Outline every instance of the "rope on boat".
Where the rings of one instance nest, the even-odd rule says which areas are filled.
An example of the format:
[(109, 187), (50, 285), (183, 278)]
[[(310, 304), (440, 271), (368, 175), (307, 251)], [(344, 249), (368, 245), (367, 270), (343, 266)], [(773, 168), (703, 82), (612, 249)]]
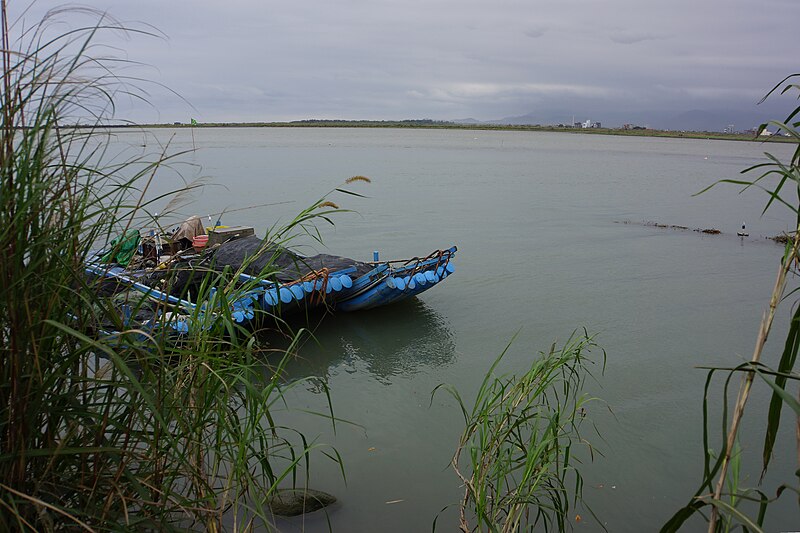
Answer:
[[(393, 276), (396, 272), (390, 265), (400, 263), (406, 269), (407, 275), (403, 279), (408, 279), (408, 283), (404, 282), (397, 288), (401, 290), (412, 289), (411, 282), (423, 284), (428, 282), (435, 283), (441, 280), (444, 276), (453, 253), (450, 249), (438, 249), (423, 258), (418, 256), (410, 259), (404, 260), (384, 261), (383, 264), (389, 264), (390, 270), (388, 275)], [(436, 262), (432, 269), (426, 263), (436, 258)], [(415, 277), (419, 275), (425, 276), (425, 280)], [(428, 272), (433, 272), (430, 277), (426, 276)], [(413, 268), (409, 266), (413, 264)]]
[[(313, 282), (313, 290), (310, 297), (311, 303), (315, 305), (319, 303), (323, 303), (327, 292), (328, 284), (330, 277), (330, 271), (326, 266), (318, 270), (313, 270), (288, 285), (293, 285), (308, 282)], [(322, 281), (318, 286), (317, 281), (321, 279)]]

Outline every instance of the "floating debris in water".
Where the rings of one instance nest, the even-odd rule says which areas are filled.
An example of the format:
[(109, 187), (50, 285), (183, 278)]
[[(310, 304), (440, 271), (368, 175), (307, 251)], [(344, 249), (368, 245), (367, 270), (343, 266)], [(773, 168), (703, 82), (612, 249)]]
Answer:
[(708, 229), (698, 228), (692, 229), (688, 227), (679, 225), (672, 225), (664, 224), (652, 221), (636, 222), (628, 220), (622, 221), (615, 221), (615, 223), (630, 224), (669, 229), (687, 231), (691, 231), (706, 234), (716, 235), (722, 233), (721, 231), (715, 228), (706, 228)]
[(779, 244), (785, 244), (789, 243), (791, 239), (789, 235), (784, 233), (785, 234), (775, 235), (777, 236), (766, 237), (766, 238), (775, 242)]

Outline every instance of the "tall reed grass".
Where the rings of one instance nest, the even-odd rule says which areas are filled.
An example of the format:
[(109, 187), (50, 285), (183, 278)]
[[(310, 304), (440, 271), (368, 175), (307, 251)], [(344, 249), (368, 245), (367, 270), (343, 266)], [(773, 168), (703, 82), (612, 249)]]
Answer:
[[(48, 26), (60, 12), (51, 13), (40, 26), (26, 30), (13, 44), (4, 0), (2, 4), (3, 72), (0, 155), (0, 530), (49, 531), (68, 529), (127, 531), (134, 529), (183, 530), (247, 529), (258, 526), (270, 527), (269, 498), (280, 484), (305, 484), (312, 451), (319, 446), (291, 428), (276, 426), (270, 413), (283, 406), (282, 361), (266, 372), (257, 338), (246, 334), (231, 319), (229, 305), (252, 287), (231, 283), (231, 276), (208, 274), (200, 285), (198, 300), (217, 298), (217, 313), (195, 313), (195, 321), (204, 323), (175, 344), (164, 334), (132, 330), (84, 274), (84, 262), (92, 248), (124, 229), (147, 220), (147, 202), (142, 200), (149, 181), (171, 159), (162, 153), (149, 160), (108, 161), (108, 142), (98, 127), (113, 115), (115, 98), (124, 93), (144, 97), (117, 71), (118, 60), (88, 55), (99, 32), (148, 33), (127, 28), (104, 15), (78, 9), (77, 14), (94, 16), (97, 22), (48, 38)], [(313, 221), (336, 210), (319, 208), (323, 198), (284, 228), (274, 228), (273, 235), (284, 241), (304, 230), (316, 235)], [(97, 335), (97, 324), (112, 324), (118, 335)], [(79, 119), (94, 126), (80, 129), (65, 127)], [(324, 453), (337, 462), (335, 449)]]
[[(795, 290), (785, 294), (789, 276), (799, 274), (800, 253), (800, 113), (799, 105), (783, 120), (761, 125), (759, 133), (770, 124), (777, 127), (779, 132), (788, 134), (796, 148), (787, 162), (765, 152), (768, 162), (754, 165), (741, 172), (747, 176), (756, 174), (756, 178), (719, 181), (751, 189), (761, 190), (769, 196), (763, 211), (780, 206), (790, 209), (796, 216), (796, 230), (791, 233), (781, 258), (774, 287), (760, 325), (751, 360), (733, 367), (709, 369), (704, 393), (703, 412), (706, 425), (703, 435), (704, 466), (701, 484), (692, 499), (663, 525), (662, 532), (676, 531), (697, 514), (708, 520), (708, 533), (740, 529), (751, 532), (762, 532), (771, 505), (785, 494), (797, 496), (800, 492), (800, 398), (791, 388), (796, 388), (800, 378), (797, 366), (797, 357), (800, 346), (800, 301)], [(755, 458), (738, 444), (746, 406), (753, 392), (760, 384), (760, 391), (771, 397), (767, 412), (751, 414), (765, 423), (764, 442), (760, 455), (761, 475), (756, 486), (749, 486), (741, 476), (743, 466), (751, 463)], [(791, 317), (782, 352), (771, 359), (769, 352), (765, 353), (767, 339), (771, 332), (774, 318), (781, 305), (792, 307)], [(722, 399), (722, 428), (718, 450), (713, 443), (713, 430), (709, 425), (710, 416), (709, 399), (714, 379), (719, 374), (725, 375)], [(769, 488), (761, 485), (770, 468), (773, 454), (791, 452), (793, 447), (797, 455), (796, 471), (777, 474), (781, 481), (777, 487)], [(792, 409), (797, 421), (794, 441), (777, 441), (784, 407)], [(784, 79), (767, 94), (766, 98), (779, 91), (785, 94), (800, 93), (800, 85), (792, 83), (800, 74), (793, 74)], [(732, 381), (741, 374), (741, 381), (729, 419), (729, 394)], [(800, 511), (800, 499), (796, 499), (796, 505)]]
[(437, 387), (450, 393), (459, 404), (465, 421), (465, 427), (452, 462), (452, 467), (463, 484), (464, 493), (460, 506), (460, 530), (466, 533), (474, 531), (510, 532), (536, 529), (562, 531), (570, 526), (570, 512), (582, 499), (583, 482), (577, 463), (574, 446), (586, 446), (592, 453), (592, 446), (581, 436), (580, 429), (591, 398), (583, 392), (584, 381), (590, 375), (590, 352), (598, 347), (586, 331), (574, 335), (560, 349), (554, 344), (549, 351), (534, 358), (526, 372), (519, 375), (496, 375), (496, 371), (508, 348), (496, 359), (486, 374), (472, 407), (468, 408), (455, 387), (448, 385)]

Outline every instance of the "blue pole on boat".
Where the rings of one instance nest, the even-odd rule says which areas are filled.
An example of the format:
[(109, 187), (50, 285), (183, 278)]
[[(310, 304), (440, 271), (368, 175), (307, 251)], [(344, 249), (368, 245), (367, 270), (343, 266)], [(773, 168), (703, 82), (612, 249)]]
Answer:
[(126, 283), (136, 290), (144, 294), (169, 303), (180, 305), (192, 311), (196, 306), (194, 303), (178, 298), (167, 293), (162, 292), (137, 281), (127, 276), (118, 273), (114, 273), (102, 268), (91, 266), (86, 266), (85, 270), (89, 273), (105, 277), (117, 279)]
[(268, 280), (263, 279), (253, 276), (247, 275), (249, 274), (240, 273), (238, 278), (242, 281), (254, 281), (261, 285), (268, 287), (274, 287), (274, 283)]
[(379, 260), (379, 250), (378, 252), (377, 250), (373, 252), (373, 260), (374, 262), (378, 262)]

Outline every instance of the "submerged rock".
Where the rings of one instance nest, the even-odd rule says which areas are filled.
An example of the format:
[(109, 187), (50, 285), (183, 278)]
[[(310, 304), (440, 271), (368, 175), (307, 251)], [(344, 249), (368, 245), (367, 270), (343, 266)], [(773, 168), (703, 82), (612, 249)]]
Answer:
[(336, 502), (336, 497), (327, 493), (318, 490), (298, 488), (299, 489), (278, 489), (269, 501), (269, 505), (272, 512), (277, 515), (289, 517), (312, 512), (318, 510)]

